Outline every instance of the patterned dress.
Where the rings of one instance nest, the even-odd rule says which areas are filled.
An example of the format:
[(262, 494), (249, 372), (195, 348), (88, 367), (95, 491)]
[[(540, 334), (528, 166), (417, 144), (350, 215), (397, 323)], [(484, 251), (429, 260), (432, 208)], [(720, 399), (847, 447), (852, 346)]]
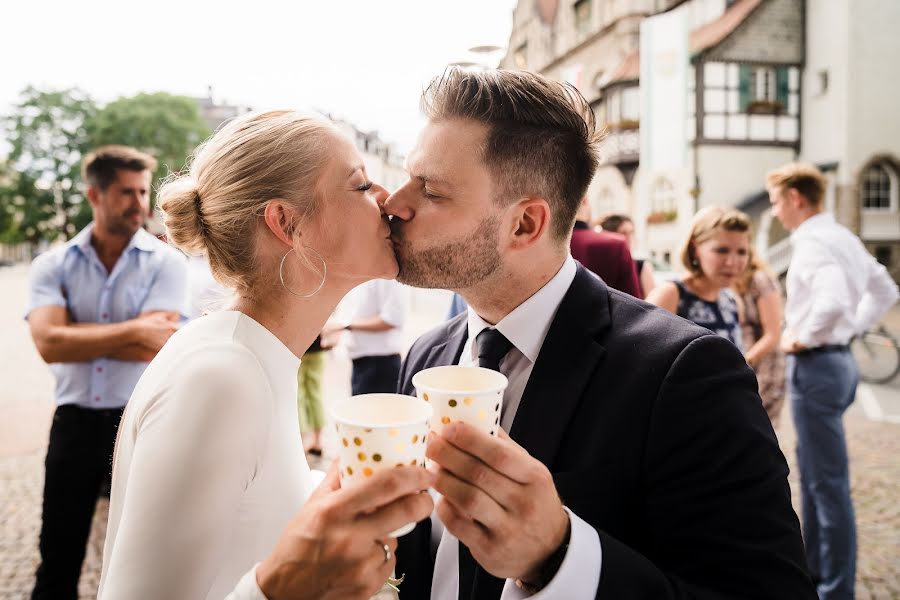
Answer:
[(679, 294), (679, 300), (676, 314), (710, 330), (720, 336), (730, 340), (736, 346), (743, 351), (742, 340), (742, 334), (739, 319), (738, 299), (730, 289), (722, 289), (716, 301), (709, 301), (699, 297), (690, 291), (682, 281), (675, 281)]
[[(762, 358), (754, 369), (757, 375), (760, 395), (773, 426), (777, 426), (785, 397), (785, 354), (777, 348)], [(744, 304), (744, 318), (742, 329), (745, 354), (763, 335), (757, 302), (760, 298), (771, 293), (781, 293), (778, 281), (764, 271), (756, 271), (747, 291), (742, 297)]]

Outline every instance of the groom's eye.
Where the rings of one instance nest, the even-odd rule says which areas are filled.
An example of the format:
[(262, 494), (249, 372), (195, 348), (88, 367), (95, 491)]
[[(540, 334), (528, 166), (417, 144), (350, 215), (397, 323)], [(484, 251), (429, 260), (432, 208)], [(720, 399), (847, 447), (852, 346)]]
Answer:
[(357, 191), (367, 191), (372, 188), (373, 182), (368, 182), (364, 184), (358, 187), (357, 186)]
[(427, 188), (423, 188), (422, 193), (425, 198), (430, 199), (435, 199), (439, 197), (439, 196), (430, 192)]

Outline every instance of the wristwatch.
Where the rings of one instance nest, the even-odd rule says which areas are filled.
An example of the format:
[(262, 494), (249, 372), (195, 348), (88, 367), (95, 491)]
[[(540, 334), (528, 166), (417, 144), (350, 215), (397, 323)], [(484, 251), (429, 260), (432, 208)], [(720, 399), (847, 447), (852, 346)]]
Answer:
[(528, 593), (533, 594), (539, 592), (550, 583), (558, 571), (567, 553), (571, 535), (571, 521), (567, 519), (567, 524), (566, 533), (563, 541), (560, 545), (540, 566), (534, 581), (525, 581), (521, 579), (515, 579), (516, 586)]

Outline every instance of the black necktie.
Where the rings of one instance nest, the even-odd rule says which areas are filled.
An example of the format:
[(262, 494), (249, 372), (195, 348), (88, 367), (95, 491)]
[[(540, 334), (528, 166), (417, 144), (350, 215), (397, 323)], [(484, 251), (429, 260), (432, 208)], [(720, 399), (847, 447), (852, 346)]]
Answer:
[[(513, 345), (502, 333), (495, 329), (484, 329), (476, 338), (478, 353), (478, 366), (500, 372), (499, 363), (509, 351)], [(467, 600), (472, 597), (476, 563), (467, 547), (459, 541), (459, 600)]]

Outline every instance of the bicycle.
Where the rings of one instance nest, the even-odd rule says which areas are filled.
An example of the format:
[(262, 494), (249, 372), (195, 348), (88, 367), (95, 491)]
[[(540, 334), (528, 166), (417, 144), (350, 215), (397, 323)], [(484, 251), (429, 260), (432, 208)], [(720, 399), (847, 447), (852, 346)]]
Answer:
[(864, 382), (876, 384), (884, 384), (889, 382), (900, 373), (900, 344), (882, 324), (854, 338), (851, 344), (851, 350), (858, 366), (860, 378)]

